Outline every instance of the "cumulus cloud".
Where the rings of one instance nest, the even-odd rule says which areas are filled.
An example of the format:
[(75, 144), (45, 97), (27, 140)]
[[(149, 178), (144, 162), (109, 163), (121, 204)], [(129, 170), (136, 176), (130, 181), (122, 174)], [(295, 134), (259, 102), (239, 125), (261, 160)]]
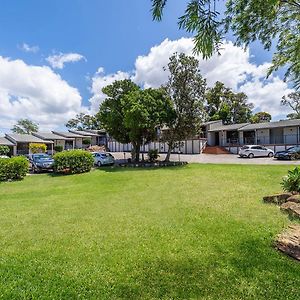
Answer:
[[(249, 97), (249, 101), (254, 103), (256, 110), (264, 110), (272, 113), (275, 118), (281, 116), (283, 112), (288, 112), (280, 104), (281, 97), (292, 91), (285, 82), (278, 77), (272, 75), (269, 79), (265, 79), (270, 63), (266, 62), (260, 65), (253, 63), (250, 50), (235, 46), (231, 41), (224, 43), (221, 55), (215, 54), (208, 60), (204, 60), (200, 57), (196, 57), (199, 61), (199, 67), (203, 75), (207, 80), (208, 86), (213, 86), (216, 81), (220, 81), (237, 92), (245, 92)], [(169, 74), (163, 69), (169, 63), (169, 57), (175, 53), (184, 53), (188, 55), (193, 55), (193, 48), (194, 46), (192, 38), (183, 38), (173, 41), (166, 38), (162, 43), (151, 48), (148, 54), (136, 58), (135, 65), (135, 70), (132, 71), (132, 77), (129, 73), (119, 72), (115, 74), (105, 75), (102, 72), (95, 74), (92, 80), (92, 90), (93, 95), (90, 101), (98, 104), (104, 96), (101, 92), (101, 88), (116, 79), (122, 79), (126, 74), (126, 78), (130, 77), (136, 83), (146, 88), (151, 87), (158, 87), (166, 82)], [(98, 89), (93, 87), (99, 85)]]
[(19, 118), (28, 118), (38, 123), (41, 129), (57, 128), (62, 126), (66, 121), (75, 116), (76, 113), (86, 110), (82, 105), (82, 99), (77, 89), (72, 87), (50, 68), (46, 66), (35, 66), (29, 65), (21, 60), (13, 60), (0, 56), (0, 128), (5, 128), (6, 132)]
[(61, 53), (53, 55), (52, 55), (46, 58), (46, 59), (51, 66), (52, 68), (63, 69), (65, 64), (68, 63), (73, 62), (77, 62), (81, 60), (87, 61), (86, 60), (86, 59), (83, 55), (76, 53), (69, 53), (63, 54), (65, 53)]
[(20, 49), (26, 52), (37, 53), (39, 51), (39, 47), (37, 46), (30, 46), (26, 43), (23, 43), (20, 47)]

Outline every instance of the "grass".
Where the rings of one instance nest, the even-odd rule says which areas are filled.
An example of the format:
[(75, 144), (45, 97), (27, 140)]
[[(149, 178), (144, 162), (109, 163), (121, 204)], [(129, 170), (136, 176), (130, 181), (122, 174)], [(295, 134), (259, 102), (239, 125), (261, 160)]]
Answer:
[(181, 168), (147, 169), (103, 169), (80, 175), (54, 177), (47, 175), (29, 176), (24, 181), (0, 184), (0, 299), (198, 299), (300, 299), (300, 264), (274, 249), (272, 244), (275, 236), (291, 222), (276, 206), (261, 203), (262, 196), (279, 191), (281, 177), (287, 173), (288, 166), (189, 165)]

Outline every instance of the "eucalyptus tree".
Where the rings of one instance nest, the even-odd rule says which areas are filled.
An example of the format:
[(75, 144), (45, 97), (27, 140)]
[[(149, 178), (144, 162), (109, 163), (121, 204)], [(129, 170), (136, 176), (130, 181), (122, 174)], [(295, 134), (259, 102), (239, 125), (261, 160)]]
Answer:
[(19, 134), (30, 134), (36, 132), (38, 132), (39, 126), (38, 128), (38, 124), (37, 124), (32, 121), (28, 119), (21, 119), (17, 121), (17, 125), (16, 123), (11, 130), (13, 132)]

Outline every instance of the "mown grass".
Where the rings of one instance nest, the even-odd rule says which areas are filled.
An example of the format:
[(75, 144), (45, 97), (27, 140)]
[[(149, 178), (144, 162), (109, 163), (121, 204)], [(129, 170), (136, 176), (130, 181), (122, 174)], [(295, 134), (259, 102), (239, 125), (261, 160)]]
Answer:
[(24, 181), (0, 184), (0, 299), (206, 299), (300, 299), (300, 264), (274, 249), (272, 240), (291, 221), (275, 206), (262, 203), (262, 196), (279, 191), (281, 177), (286, 174), (288, 166), (190, 165), (186, 167), (144, 170), (113, 169), (107, 168), (80, 175), (54, 177), (47, 175), (29, 176)]

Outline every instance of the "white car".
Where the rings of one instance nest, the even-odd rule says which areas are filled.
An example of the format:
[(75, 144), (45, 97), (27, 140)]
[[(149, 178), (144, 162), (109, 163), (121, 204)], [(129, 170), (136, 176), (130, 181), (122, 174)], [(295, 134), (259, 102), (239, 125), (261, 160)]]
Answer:
[(99, 152), (92, 152), (92, 154), (94, 158), (94, 164), (100, 167), (100, 166), (107, 165), (114, 165), (115, 161), (114, 157), (109, 153)]
[(239, 151), (239, 156), (242, 157), (252, 158), (257, 157), (273, 157), (274, 155), (274, 151), (263, 146), (257, 145), (246, 145), (242, 147), (241, 148)]
[(9, 159), (11, 157), (4, 155), (0, 155), (0, 158), (5, 159)]

